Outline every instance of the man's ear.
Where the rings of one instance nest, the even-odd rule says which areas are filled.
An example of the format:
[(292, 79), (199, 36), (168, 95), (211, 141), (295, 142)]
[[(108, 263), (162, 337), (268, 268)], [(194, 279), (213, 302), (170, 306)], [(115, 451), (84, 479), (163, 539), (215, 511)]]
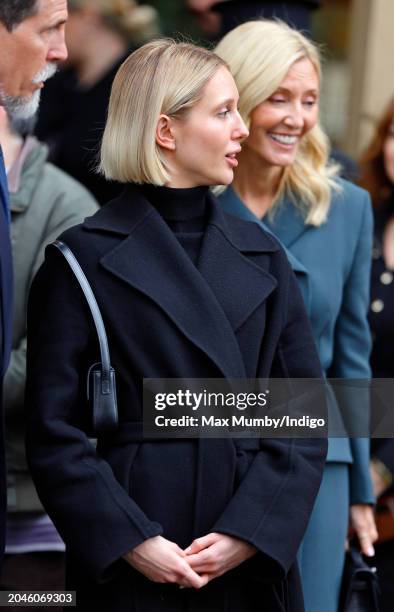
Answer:
[(162, 113), (159, 117), (156, 129), (156, 143), (161, 147), (167, 150), (172, 151), (176, 150), (176, 145), (173, 127), (173, 120), (168, 116)]

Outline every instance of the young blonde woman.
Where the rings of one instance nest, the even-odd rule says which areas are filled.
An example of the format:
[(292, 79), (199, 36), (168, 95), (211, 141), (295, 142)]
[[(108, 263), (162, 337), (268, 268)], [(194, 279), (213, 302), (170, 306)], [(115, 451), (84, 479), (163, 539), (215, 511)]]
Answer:
[[(367, 320), (372, 226), (370, 202), (366, 192), (337, 177), (337, 169), (329, 163), (329, 143), (318, 122), (319, 94), (322, 79), (318, 49), (299, 32), (280, 22), (262, 20), (243, 24), (226, 35), (216, 48), (216, 53), (229, 64), (240, 94), (239, 110), (250, 132), (239, 156), (233, 184), (221, 196), (221, 204), (226, 211), (269, 229), (286, 248), (304, 297), (322, 367), (327, 377), (350, 378), (369, 378), (370, 339)], [(329, 439), (328, 457), (322, 484), (307, 533), (299, 552), (299, 559), (307, 612), (337, 612), (339, 593), (349, 519), (365, 555), (372, 555), (376, 534), (371, 505), (374, 500), (368, 469), (369, 449), (367, 439)], [(331, 410), (340, 419), (338, 407), (333, 400)]]
[(119, 429), (115, 434), (100, 435), (96, 449), (88, 439), (85, 391), (87, 368), (99, 359), (94, 326), (78, 285), (61, 254), (51, 247), (32, 287), (29, 307), (28, 380), (27, 384), (28, 448), (31, 468), (42, 501), (66, 543), (69, 588), (77, 589), (77, 609), (145, 612), (180, 611), (254, 612), (262, 606), (271, 612), (303, 610), (295, 558), (320, 484), (327, 442), (320, 440), (144, 439), (142, 432), (142, 379), (168, 377), (176, 378), (319, 377), (321, 370), (303, 304), (285, 254), (275, 240), (255, 226), (225, 214), (208, 190), (211, 185), (231, 183), (240, 145), (248, 133), (237, 110), (238, 92), (226, 64), (212, 52), (190, 45), (159, 39), (134, 52), (123, 64), (114, 80), (101, 154), (101, 167), (106, 176), (127, 183), (123, 194), (62, 237), (76, 255), (97, 296), (109, 337), (112, 364), (117, 374)]

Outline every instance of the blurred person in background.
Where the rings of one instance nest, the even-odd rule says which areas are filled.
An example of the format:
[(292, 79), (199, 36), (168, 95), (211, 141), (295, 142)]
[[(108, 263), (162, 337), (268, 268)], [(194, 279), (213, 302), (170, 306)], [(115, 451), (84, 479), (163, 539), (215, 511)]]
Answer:
[(47, 147), (29, 135), (34, 125), (34, 120), (10, 120), (4, 108), (0, 107), (0, 138), (6, 167), (10, 199), (12, 252), (14, 271), (13, 341), (10, 364), (4, 378), (4, 403), (6, 426), (6, 444), (8, 504), (6, 549), (2, 577), (2, 588), (14, 590), (29, 588), (35, 590), (64, 589), (64, 545), (55, 528), (41, 505), (27, 467), (24, 446), (25, 429), (24, 406), (24, 392), (26, 373), (26, 312), (29, 287), (36, 272), (43, 261), (45, 246), (54, 240), (64, 230), (82, 221), (85, 217), (94, 213), (99, 208), (86, 189), (64, 173), (47, 162)]
[[(369, 379), (370, 336), (367, 318), (372, 237), (372, 216), (369, 196), (365, 191), (338, 177), (338, 168), (329, 161), (329, 142), (318, 121), (321, 67), (318, 49), (307, 37), (282, 22), (260, 20), (243, 24), (225, 36), (214, 51), (229, 64), (240, 94), (239, 110), (250, 132), (239, 155), (233, 183), (219, 198), (225, 210), (244, 219), (253, 221), (274, 234), (286, 248), (302, 291), (323, 369), (327, 377)], [(298, 555), (307, 612), (337, 612), (349, 522), (357, 537), (363, 553), (369, 556), (374, 555), (373, 542), (377, 537), (372, 508), (374, 498), (369, 471), (369, 439), (329, 438), (328, 456), (322, 483), (306, 533)], [(333, 393), (331, 397), (331, 419), (341, 421), (341, 408)]]
[(260, 18), (280, 18), (298, 29), (309, 32), (311, 28), (311, 19), (313, 11), (321, 5), (322, 0), (229, 0), (223, 1), (213, 0), (186, 0), (186, 6), (195, 14), (203, 28), (213, 35), (217, 34), (222, 36), (242, 23), (248, 21)]
[(69, 17), (66, 34), (69, 55), (67, 63), (50, 84), (43, 94), (36, 131), (38, 138), (49, 145), (49, 160), (86, 186), (101, 205), (119, 194), (122, 189), (119, 183), (107, 181), (95, 172), (99, 145), (103, 132), (112, 82), (118, 68), (130, 51), (151, 38), (159, 32), (157, 12), (150, 6), (140, 6), (133, 0), (69, 0)]
[[(394, 378), (394, 188), (394, 97), (380, 118), (370, 143), (362, 155), (360, 161), (361, 175), (359, 184), (370, 192), (374, 211), (375, 227), (371, 282), (371, 298), (369, 318), (373, 339), (373, 348), (371, 356), (372, 373), (374, 378)], [(381, 587), (381, 612), (392, 612), (394, 597), (394, 489), (393, 485), (394, 465), (394, 439), (377, 438), (372, 440), (372, 453), (371, 470), (376, 494), (378, 498), (377, 511), (377, 520), (379, 535), (379, 541), (376, 547), (376, 561)]]

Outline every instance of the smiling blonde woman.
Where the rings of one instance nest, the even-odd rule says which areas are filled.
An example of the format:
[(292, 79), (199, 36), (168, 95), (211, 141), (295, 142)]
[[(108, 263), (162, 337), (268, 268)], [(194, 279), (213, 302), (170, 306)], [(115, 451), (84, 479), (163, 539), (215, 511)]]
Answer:
[[(367, 193), (338, 177), (338, 168), (329, 161), (329, 141), (319, 123), (319, 99), (321, 83), (321, 66), (317, 47), (301, 33), (280, 22), (262, 20), (245, 23), (226, 35), (216, 48), (216, 53), (229, 64), (240, 94), (239, 110), (250, 132), (239, 157), (233, 184), (219, 198), (224, 209), (273, 233), (284, 245), (302, 291), (323, 370), (328, 377), (369, 379), (370, 336), (367, 319), (372, 233), (371, 207)], [(367, 439), (329, 439), (329, 450), (323, 481), (306, 535), (298, 554), (307, 612), (337, 612), (349, 516), (364, 554), (372, 555), (376, 532), (371, 505), (374, 500), (368, 466), (369, 448)], [(333, 400), (330, 409), (340, 419), (340, 406)]]

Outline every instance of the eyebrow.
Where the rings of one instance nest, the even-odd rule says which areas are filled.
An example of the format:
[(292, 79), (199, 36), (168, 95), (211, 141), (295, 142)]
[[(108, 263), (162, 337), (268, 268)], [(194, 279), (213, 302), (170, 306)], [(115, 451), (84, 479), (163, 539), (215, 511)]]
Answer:
[(215, 105), (215, 110), (227, 105), (231, 104), (235, 104), (236, 102), (237, 101), (233, 98), (228, 98), (224, 100), (217, 105)]
[[(293, 92), (289, 89), (285, 87), (278, 87), (278, 89), (271, 95), (275, 95), (275, 93), (282, 92), (291, 93)], [(304, 92), (304, 94), (310, 94), (315, 95), (317, 96), (319, 92), (318, 91), (318, 90), (314, 88)]]

